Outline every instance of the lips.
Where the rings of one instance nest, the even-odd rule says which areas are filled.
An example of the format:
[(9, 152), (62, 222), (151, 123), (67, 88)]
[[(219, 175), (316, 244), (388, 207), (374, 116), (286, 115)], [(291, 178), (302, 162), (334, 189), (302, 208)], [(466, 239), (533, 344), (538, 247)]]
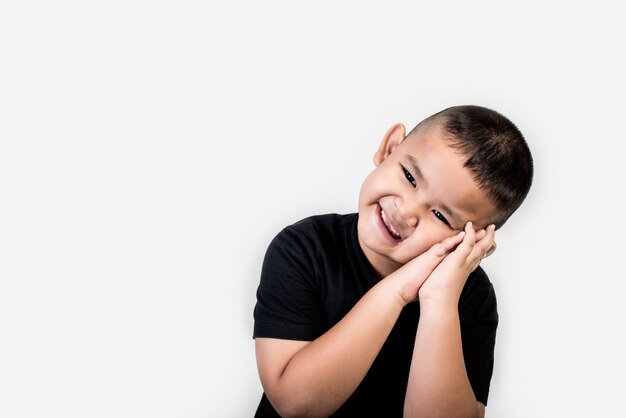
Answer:
[(393, 239), (398, 241), (402, 240), (402, 236), (401, 235), (397, 230), (398, 229), (395, 225), (391, 216), (387, 215), (382, 208), (383, 207), (378, 206), (380, 207), (380, 216), (384, 225), (389, 233)]

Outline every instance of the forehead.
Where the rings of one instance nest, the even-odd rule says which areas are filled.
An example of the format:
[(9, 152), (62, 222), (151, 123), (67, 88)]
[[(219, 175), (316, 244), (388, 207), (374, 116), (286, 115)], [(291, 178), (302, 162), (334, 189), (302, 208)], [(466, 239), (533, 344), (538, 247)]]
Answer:
[(484, 191), (480, 189), (469, 170), (463, 166), (467, 158), (457, 150), (451, 147), (447, 141), (445, 132), (437, 125), (433, 125), (406, 138), (396, 149), (398, 159), (408, 165), (409, 170), (415, 174), (413, 166), (420, 171), (423, 178), (422, 193), (438, 203), (447, 206), (460, 217), (463, 222), (471, 220), (479, 227), (486, 226), (495, 212), (495, 207)]

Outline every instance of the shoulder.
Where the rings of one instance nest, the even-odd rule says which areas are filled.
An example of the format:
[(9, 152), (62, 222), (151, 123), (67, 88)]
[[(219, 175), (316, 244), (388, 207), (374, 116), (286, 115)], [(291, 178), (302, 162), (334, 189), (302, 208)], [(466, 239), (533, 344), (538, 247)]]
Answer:
[(497, 318), (497, 301), (495, 289), (486, 272), (480, 265), (476, 270), (469, 275), (461, 295), (459, 303), (459, 311), (467, 313), (480, 311), (484, 314)]
[(460, 298), (472, 298), (479, 294), (490, 293), (494, 293), (495, 298), (494, 288), (492, 283), (489, 277), (485, 271), (481, 266), (478, 266), (468, 277)]
[(285, 227), (283, 231), (306, 234), (325, 233), (335, 233), (344, 229), (350, 225), (355, 219), (357, 215), (356, 213), (344, 214), (330, 213), (328, 214), (316, 215), (305, 218)]
[(284, 270), (299, 271), (309, 276), (320, 273), (321, 266), (336, 255), (345, 251), (342, 250), (350, 239), (351, 230), (356, 222), (356, 214), (340, 215), (342, 214), (328, 214), (311, 216), (298, 221), (287, 226), (277, 233), (268, 245), (264, 258), (263, 267), (264, 272)]
[(330, 213), (330, 214), (315, 215), (302, 219), (283, 228), (273, 239), (270, 246), (284, 246), (286, 245), (304, 250), (318, 250), (325, 247), (332, 246), (343, 239), (349, 237), (350, 230), (356, 219), (357, 213), (345, 214)]
[(346, 230), (349, 230), (351, 217), (347, 215), (329, 214), (308, 217), (285, 227), (276, 235), (269, 245), (262, 265), (260, 281), (257, 291), (257, 302), (254, 312), (255, 323), (253, 336), (293, 340), (312, 341), (324, 332), (323, 321), (325, 314), (320, 301), (327, 287), (327, 282), (333, 275), (328, 274), (329, 266), (333, 266), (334, 260), (342, 252), (333, 250), (333, 246), (340, 246)]
[(496, 336), (499, 321), (496, 298), (494, 287), (484, 270), (479, 266), (468, 278), (459, 303), (459, 310), (464, 359), (468, 377), (477, 400), (485, 406), (487, 402), (491, 378), (493, 371)]

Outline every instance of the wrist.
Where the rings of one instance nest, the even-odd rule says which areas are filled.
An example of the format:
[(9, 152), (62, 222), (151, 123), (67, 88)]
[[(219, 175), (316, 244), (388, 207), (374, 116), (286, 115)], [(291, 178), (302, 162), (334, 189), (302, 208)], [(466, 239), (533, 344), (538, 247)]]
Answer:
[(418, 295), (420, 305), (431, 306), (436, 309), (449, 308), (457, 308), (458, 306), (462, 289), (452, 288), (448, 286), (441, 287), (433, 286), (427, 281), (420, 289)]
[(410, 303), (418, 300), (418, 289), (414, 283), (407, 279), (406, 275), (402, 275), (402, 271), (398, 270), (382, 280), (388, 286), (389, 290), (393, 294), (399, 305), (403, 308)]
[(420, 312), (429, 312), (444, 313), (451, 312), (458, 313), (458, 299), (452, 298), (443, 298), (419, 298)]

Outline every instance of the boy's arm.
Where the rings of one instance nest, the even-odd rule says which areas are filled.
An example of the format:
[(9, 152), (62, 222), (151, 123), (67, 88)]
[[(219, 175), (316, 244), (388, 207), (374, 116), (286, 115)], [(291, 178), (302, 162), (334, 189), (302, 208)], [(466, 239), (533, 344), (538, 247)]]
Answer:
[(462, 243), (439, 264), (420, 289), (419, 293), (420, 305), (420, 315), (405, 400), (404, 417), (484, 417), (484, 405), (476, 400), (466, 372), (462, 347), (460, 322), (458, 310), (459, 297), (469, 273), (476, 269), (482, 257), (490, 252), (490, 247), (494, 247), (494, 227), (487, 228), (485, 237), (474, 242), (475, 232), (470, 225), (465, 227), (466, 235)]
[(269, 400), (281, 416), (327, 416), (336, 411), (348, 398), (363, 379), (388, 336), (404, 306), (417, 298), (417, 292), (424, 281), (447, 254), (461, 241), (463, 234), (458, 234), (444, 240), (382, 280), (367, 292), (342, 320), (325, 333), (312, 342), (257, 338), (255, 343), (258, 369), (262, 385)]

